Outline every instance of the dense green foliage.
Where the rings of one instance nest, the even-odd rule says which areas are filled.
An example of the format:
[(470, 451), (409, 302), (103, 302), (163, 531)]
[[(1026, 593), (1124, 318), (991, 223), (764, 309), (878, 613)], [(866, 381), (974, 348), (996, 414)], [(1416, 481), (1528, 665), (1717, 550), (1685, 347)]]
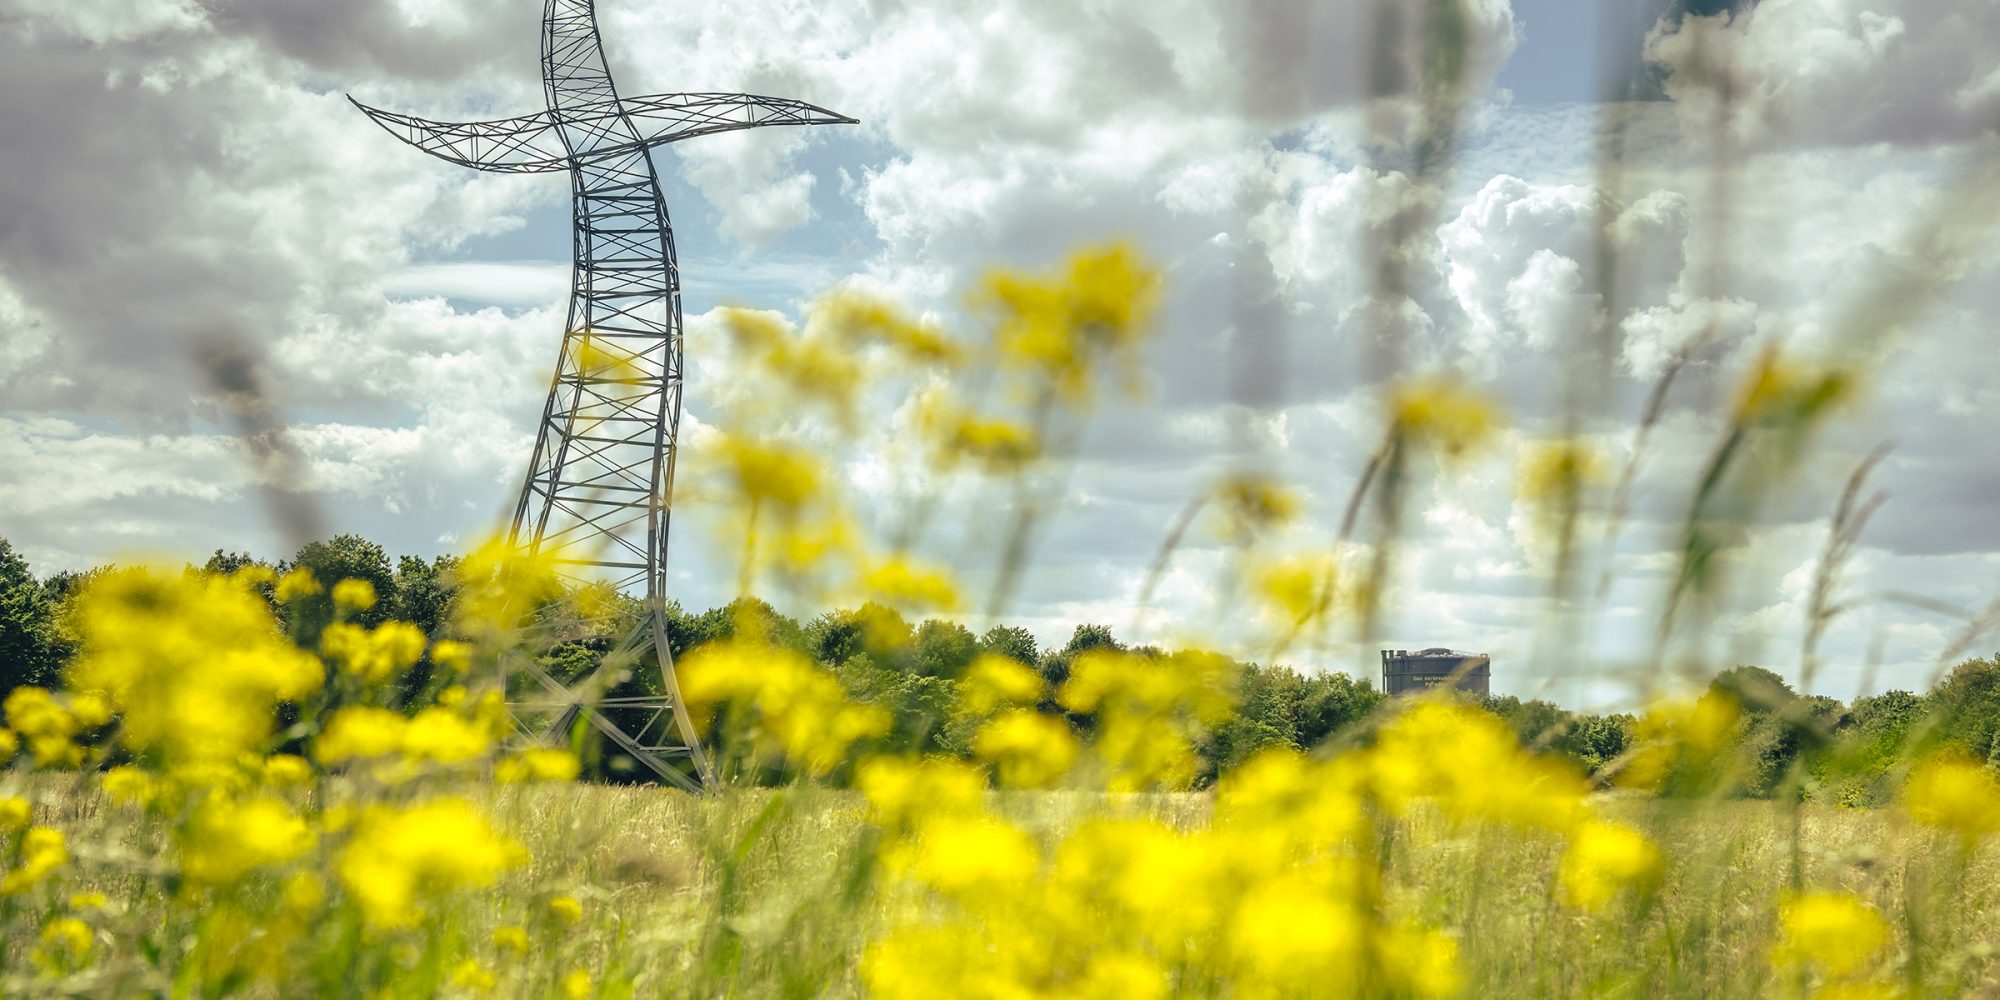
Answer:
[[(1825, 696), (1800, 694), (1775, 673), (1750, 665), (1724, 671), (1709, 684), (1709, 696), (1726, 698), (1736, 713), (1728, 738), (1731, 795), (1765, 798), (1793, 794), (1855, 806), (1886, 803), (1911, 749), (1952, 746), (1980, 760), (2000, 763), (2000, 659), (1967, 659), (1926, 695), (1896, 690), (1843, 704)], [(1149, 646), (1130, 650), (1103, 624), (1079, 624), (1064, 645), (1043, 650), (1025, 627), (996, 625), (978, 636), (957, 622), (935, 618), (913, 623), (881, 604), (824, 613), (802, 624), (762, 601), (749, 598), (696, 613), (674, 602), (668, 606), (668, 641), (675, 658), (748, 627), (830, 669), (856, 700), (889, 709), (894, 722), (883, 749), (909, 753), (966, 756), (972, 729), (952, 712), (960, 676), (979, 655), (999, 655), (1033, 667), (1054, 686), (1067, 678), (1073, 659), (1091, 649), (1165, 655)], [(1367, 681), (1336, 673), (1306, 675), (1285, 665), (1236, 664), (1237, 710), (1201, 745), (1204, 783), (1271, 745), (1306, 750), (1343, 739), (1361, 741), (1384, 696)], [(378, 603), (359, 618), (365, 625), (393, 619), (414, 623), (435, 637), (446, 626), (454, 593), (453, 557), (391, 559), (384, 547), (353, 534), (305, 545), (291, 559), (268, 565), (278, 576), (301, 566), (322, 580), (364, 579), (376, 588)], [(26, 562), (0, 538), (0, 694), (24, 684), (54, 685), (73, 647), (62, 624), (65, 603), (89, 573), (35, 578)], [(1483, 706), (1509, 723), (1524, 747), (1563, 756), (1606, 783), (1613, 780), (1641, 725), (1635, 715), (1575, 713), (1547, 701), (1503, 695), (1484, 699)], [(608, 620), (575, 623), (542, 663), (557, 678), (571, 682), (592, 670), (643, 610), (639, 602), (619, 595)], [(279, 608), (288, 633), (309, 643), (332, 618), (331, 600), (322, 593)], [(617, 686), (615, 695), (659, 694), (658, 672), (639, 669)], [(229, 572), (260, 562), (248, 554), (217, 551), (202, 569)], [(1048, 701), (1041, 708), (1088, 734), (1093, 721)], [(1665, 789), (1692, 794), (1713, 789), (1713, 782), (1683, 778)], [(426, 675), (421, 665), (406, 683), (420, 689)], [(627, 773), (611, 750), (607, 773)]]

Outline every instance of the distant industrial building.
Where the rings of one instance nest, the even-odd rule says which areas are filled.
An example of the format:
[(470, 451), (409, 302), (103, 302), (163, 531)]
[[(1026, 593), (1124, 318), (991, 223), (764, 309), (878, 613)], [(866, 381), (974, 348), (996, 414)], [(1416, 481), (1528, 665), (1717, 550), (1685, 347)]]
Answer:
[(1489, 655), (1455, 651), (1440, 646), (1416, 651), (1402, 650), (1381, 650), (1383, 691), (1392, 696), (1425, 691), (1437, 686), (1454, 682), (1459, 690), (1484, 697), (1490, 695), (1491, 666)]

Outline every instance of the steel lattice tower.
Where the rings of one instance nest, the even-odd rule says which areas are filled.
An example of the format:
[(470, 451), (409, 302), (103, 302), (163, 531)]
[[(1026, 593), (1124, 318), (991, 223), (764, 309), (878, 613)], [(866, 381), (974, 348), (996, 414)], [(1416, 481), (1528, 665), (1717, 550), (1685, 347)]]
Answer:
[[(663, 778), (690, 788), (696, 784), (670, 762), (685, 756), (703, 784), (713, 779), (696, 731), (680, 700), (665, 625), (665, 567), (683, 385), (681, 286), (671, 225), (650, 149), (675, 141), (718, 132), (777, 125), (853, 124), (854, 120), (799, 101), (742, 94), (692, 93), (621, 99), (605, 59), (593, 0), (546, 0), (541, 43), (547, 110), (518, 118), (470, 123), (439, 123), (355, 104), (396, 138), (463, 167), (503, 173), (569, 172), (574, 212), (573, 287), (558, 365), (512, 525), (512, 542), (533, 552), (552, 551), (579, 576), (608, 577), (624, 590), (644, 584), (647, 617), (590, 678), (568, 688), (530, 662), (523, 667), (562, 711), (544, 732), (561, 731), (581, 713), (610, 740)], [(657, 653), (666, 698), (601, 698), (608, 674), (638, 660), (648, 646)], [(600, 709), (646, 718), (629, 732)]]

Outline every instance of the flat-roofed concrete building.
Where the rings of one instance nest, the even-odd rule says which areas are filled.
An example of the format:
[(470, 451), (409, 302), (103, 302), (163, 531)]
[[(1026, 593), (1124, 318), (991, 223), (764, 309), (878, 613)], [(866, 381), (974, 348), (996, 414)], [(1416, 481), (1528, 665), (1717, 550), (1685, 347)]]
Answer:
[(1490, 695), (1491, 664), (1489, 655), (1455, 651), (1441, 646), (1414, 651), (1398, 649), (1381, 650), (1383, 691), (1392, 696), (1424, 691), (1454, 681), (1459, 690), (1484, 697)]

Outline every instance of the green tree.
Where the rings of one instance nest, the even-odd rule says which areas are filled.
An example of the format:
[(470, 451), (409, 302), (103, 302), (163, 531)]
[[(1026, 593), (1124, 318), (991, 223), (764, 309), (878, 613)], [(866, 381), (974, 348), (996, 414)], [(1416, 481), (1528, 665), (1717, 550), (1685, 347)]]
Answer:
[(928, 619), (918, 626), (913, 637), (913, 665), (916, 672), (924, 676), (949, 678), (956, 681), (979, 653), (978, 641), (971, 632), (958, 623), (939, 619)]
[(979, 652), (1007, 657), (1027, 666), (1036, 666), (1040, 658), (1035, 638), (1027, 629), (1016, 626), (1000, 626), (996, 625), (986, 631), (979, 639)]
[(1093, 649), (1125, 650), (1124, 646), (1116, 640), (1109, 627), (1096, 624), (1077, 625), (1071, 637), (1062, 649), (1043, 654), (1037, 667), (1053, 690), (1068, 679), (1071, 665), (1076, 656)]
[(434, 639), (442, 636), (450, 620), (451, 604), (457, 590), (454, 576), (460, 559), (452, 556), (438, 556), (427, 562), (417, 556), (403, 555), (397, 561), (391, 611), (395, 618), (416, 625)]
[(1296, 740), (1303, 749), (1316, 747), (1371, 715), (1386, 697), (1366, 680), (1357, 680), (1343, 673), (1322, 673), (1305, 679), (1296, 718)]
[(329, 540), (308, 543), (300, 548), (291, 561), (280, 567), (282, 573), (300, 567), (310, 571), (323, 587), (321, 593), (293, 601), (285, 610), (289, 631), (302, 646), (316, 649), (320, 634), (333, 619), (332, 588), (340, 581), (351, 579), (363, 580), (374, 587), (378, 601), (373, 607), (354, 616), (355, 623), (372, 627), (390, 619), (396, 606), (396, 578), (388, 555), (381, 545), (354, 534), (340, 534)]
[(29, 566), (5, 539), (0, 537), (0, 694), (22, 685), (55, 686), (70, 650), (57, 625), (58, 599), (32, 575)]

